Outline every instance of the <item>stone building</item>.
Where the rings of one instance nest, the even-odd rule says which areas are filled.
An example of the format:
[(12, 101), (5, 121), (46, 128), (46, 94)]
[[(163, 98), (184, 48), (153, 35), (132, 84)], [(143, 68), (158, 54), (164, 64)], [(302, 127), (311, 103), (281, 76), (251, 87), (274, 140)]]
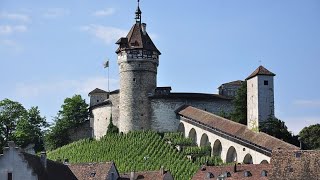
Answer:
[(0, 155), (0, 179), (11, 180), (55, 180), (60, 179), (77, 180), (76, 176), (75, 176), (67, 166), (61, 163), (55, 162), (47, 159), (45, 154), (41, 154), (41, 157), (31, 154), (27, 153), (23, 151), (12, 142), (9, 142), (7, 147), (4, 148), (3, 153), (5, 154)]
[[(106, 134), (108, 124), (110, 123), (110, 118), (112, 113), (113, 123), (119, 128), (120, 132), (127, 132), (131, 130), (145, 130), (150, 129), (161, 132), (176, 131), (178, 127), (179, 121), (176, 117), (175, 111), (183, 105), (190, 105), (212, 113), (231, 112), (233, 108), (231, 101), (237, 89), (241, 86), (241, 81), (225, 84), (220, 87), (221, 93), (217, 94), (191, 93), (177, 93), (171, 92), (171, 87), (157, 87), (157, 68), (159, 64), (159, 58), (160, 52), (152, 41), (147, 32), (146, 24), (141, 22), (141, 11), (138, 5), (136, 13), (136, 21), (126, 37), (121, 38), (115, 43), (119, 45), (117, 50), (120, 79), (120, 90), (108, 92), (100, 89), (96, 89), (90, 92), (91, 127), (93, 128), (93, 137), (97, 139)], [(229, 93), (227, 96), (225, 93)]]

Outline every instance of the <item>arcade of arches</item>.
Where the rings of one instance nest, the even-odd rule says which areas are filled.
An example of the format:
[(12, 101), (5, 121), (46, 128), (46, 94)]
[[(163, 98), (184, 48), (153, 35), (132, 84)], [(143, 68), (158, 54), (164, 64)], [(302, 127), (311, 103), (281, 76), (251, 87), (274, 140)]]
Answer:
[(178, 127), (178, 131), (183, 133), (185, 137), (189, 138), (199, 146), (205, 146), (209, 145), (212, 149), (212, 155), (221, 157), (223, 161), (228, 163), (233, 162), (248, 164), (252, 164), (269, 163), (270, 157), (238, 144), (222, 137), (217, 136), (217, 135), (202, 129), (186, 122), (181, 121)]

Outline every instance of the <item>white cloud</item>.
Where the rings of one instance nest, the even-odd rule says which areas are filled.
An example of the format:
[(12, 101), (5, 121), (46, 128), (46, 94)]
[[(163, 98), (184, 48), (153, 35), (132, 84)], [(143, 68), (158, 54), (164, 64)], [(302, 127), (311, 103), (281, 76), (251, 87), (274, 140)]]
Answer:
[[(20, 83), (16, 85), (15, 92), (16, 96), (27, 99), (32, 98), (46, 97), (53, 94), (59, 94), (63, 93), (74, 94), (82, 94), (85, 98), (89, 92), (96, 88), (105, 89), (106, 91), (107, 87), (107, 78), (105, 77), (92, 77), (90, 78), (83, 79), (77, 80), (64, 80), (60, 81), (58, 80), (53, 82), (33, 83), (32, 84)], [(114, 79), (110, 79), (110, 89), (114, 89), (118, 88), (118, 80)]]
[(294, 104), (299, 106), (308, 107), (320, 107), (320, 100), (296, 100), (298, 101), (294, 101)]
[(12, 34), (16, 32), (23, 32), (27, 31), (27, 27), (23, 25), (18, 25), (14, 26), (10, 25), (0, 25), (0, 35), (7, 35)]
[(121, 37), (123, 37), (126, 35), (127, 31), (125, 30), (113, 27), (104, 26), (100, 25), (95, 25), (94, 24), (87, 26), (83, 26), (81, 29), (93, 35), (99, 39), (103, 40), (106, 44), (114, 43), (116, 41)]
[(0, 18), (3, 19), (14, 20), (23, 22), (27, 23), (25, 22), (30, 22), (30, 18), (29, 16), (24, 14), (14, 13), (1, 12), (0, 14)]
[(51, 8), (49, 9), (44, 13), (44, 17), (47, 18), (56, 18), (68, 15), (69, 14), (69, 10), (61, 8)]
[(115, 9), (113, 8), (108, 8), (104, 10), (99, 10), (94, 12), (93, 15), (96, 16), (100, 17), (105, 16), (109, 16), (114, 14), (115, 13)]

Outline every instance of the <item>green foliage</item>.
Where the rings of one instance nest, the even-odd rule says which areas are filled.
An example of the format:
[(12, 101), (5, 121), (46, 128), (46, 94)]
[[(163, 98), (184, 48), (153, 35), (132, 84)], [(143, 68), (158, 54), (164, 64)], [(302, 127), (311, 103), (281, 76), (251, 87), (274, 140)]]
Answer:
[(98, 141), (87, 139), (72, 143), (57, 149), (48, 153), (48, 157), (53, 160), (62, 159), (69, 159), (70, 163), (95, 162), (100, 162), (113, 161), (115, 162), (120, 173), (129, 172), (132, 170), (138, 171), (159, 170), (161, 166), (163, 166), (170, 171), (176, 180), (183, 180), (190, 179), (198, 169), (199, 165), (191, 162), (181, 153), (177, 152), (175, 148), (166, 143), (156, 132), (147, 131), (143, 132), (134, 131), (124, 135), (114, 134), (108, 134)]
[(35, 152), (43, 150), (43, 129), (47, 127), (48, 125), (45, 118), (41, 116), (38, 107), (32, 107), (27, 111), (19, 102), (15, 102), (8, 99), (3, 99), (5, 100), (0, 101), (0, 149), (9, 141), (15, 141), (17, 145), (23, 148), (30, 144), (35, 144)]
[(35, 151), (38, 152), (43, 150), (44, 149), (43, 138), (43, 133), (44, 135), (43, 128), (44, 128), (48, 127), (48, 123), (46, 121), (45, 117), (41, 117), (40, 114), (38, 107), (31, 107), (31, 108), (27, 113), (25, 117), (18, 121), (15, 132), (14, 137), (16, 144), (20, 146), (21, 147), (25, 147), (31, 143), (35, 144)]
[(203, 165), (212, 166), (219, 166), (224, 164), (221, 158), (217, 156), (204, 156), (196, 158), (195, 163), (199, 165), (199, 166)]
[(280, 120), (276, 118), (269, 118), (268, 120), (262, 123), (260, 123), (260, 128), (259, 126), (260, 131), (264, 132), (279, 139), (283, 139), (282, 140), (297, 146), (299, 146), (299, 144), (298, 137), (291, 134), (293, 133), (289, 132), (287, 127), (285, 124), (285, 122)]
[(181, 132), (166, 132), (164, 135), (164, 140), (172, 142), (171, 143), (171, 145), (176, 146), (176, 145), (183, 146), (196, 146), (196, 145), (193, 141), (193, 140), (189, 138), (185, 138), (183, 133)]
[(311, 125), (302, 129), (299, 134), (303, 143), (304, 147), (304, 148), (309, 149), (319, 149), (320, 147), (320, 124), (314, 124), (316, 125)]
[(235, 109), (234, 110), (231, 114), (231, 120), (232, 120), (239, 123), (246, 125), (247, 123), (247, 83), (248, 82), (244, 81), (241, 86), (238, 90), (234, 100), (233, 99), (233, 104)]
[(69, 139), (68, 129), (76, 127), (87, 120), (89, 115), (88, 108), (88, 104), (86, 104), (85, 100), (79, 95), (75, 95), (71, 98), (67, 98), (64, 100), (64, 104), (61, 106), (61, 110), (58, 112), (58, 116), (54, 118), (54, 125), (50, 127), (50, 131), (46, 134), (45, 139), (46, 148), (49, 150), (55, 149), (62, 146), (67, 144), (70, 143), (70, 137)]
[(13, 140), (13, 134), (16, 128), (18, 121), (22, 119), (25, 115), (26, 116), (27, 111), (25, 109), (20, 103), (12, 101), (8, 99), (3, 99), (5, 100), (0, 101), (0, 124), (1, 138), (4, 143), (5, 143), (10, 140)]
[(211, 152), (211, 146), (209, 145), (207, 146), (203, 146), (199, 147), (197, 146), (193, 146), (187, 147), (183, 149), (183, 154), (188, 155), (192, 155), (193, 157), (210, 156)]
[(114, 133), (112, 134), (116, 134), (120, 132), (119, 131), (118, 127), (117, 127), (113, 124), (112, 113), (110, 117), (110, 122), (107, 128), (107, 134)]

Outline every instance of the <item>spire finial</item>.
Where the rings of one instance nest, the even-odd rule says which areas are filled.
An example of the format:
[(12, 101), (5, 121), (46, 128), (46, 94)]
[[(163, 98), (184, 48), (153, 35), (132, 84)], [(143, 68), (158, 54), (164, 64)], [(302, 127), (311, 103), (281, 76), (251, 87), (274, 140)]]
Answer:
[(136, 12), (135, 11), (136, 16), (135, 18), (137, 23), (138, 22), (141, 23), (141, 15), (142, 13), (139, 6), (140, 2), (140, 0), (137, 0), (138, 4), (138, 6)]

